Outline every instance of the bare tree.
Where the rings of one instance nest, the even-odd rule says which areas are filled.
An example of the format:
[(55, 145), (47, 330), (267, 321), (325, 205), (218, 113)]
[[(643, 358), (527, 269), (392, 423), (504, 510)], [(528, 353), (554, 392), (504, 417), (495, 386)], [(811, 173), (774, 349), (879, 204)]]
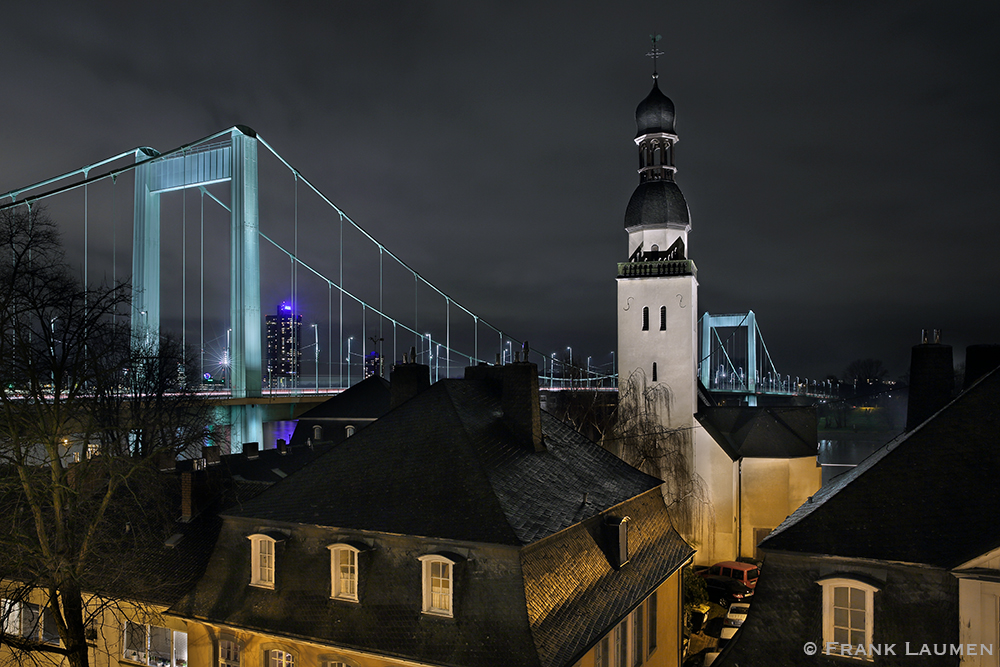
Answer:
[(664, 424), (669, 419), (672, 403), (669, 387), (663, 383), (648, 384), (642, 370), (637, 370), (620, 386), (618, 404), (614, 414), (614, 435), (612, 439), (604, 438), (606, 443), (616, 445), (610, 448), (629, 464), (663, 480), (663, 496), (674, 525), (680, 533), (690, 540), (695, 534), (695, 526), (711, 519), (711, 509), (704, 482), (694, 470), (694, 435), (692, 430), (683, 428), (669, 428)]
[(141, 592), (139, 582), (129, 582), (130, 550), (165, 528), (162, 486), (156, 463), (160, 455), (171, 457), (206, 438), (206, 410), (177, 383), (178, 347), (169, 342), (144, 349), (130, 344), (128, 330), (116, 317), (129, 296), (125, 285), (96, 288), (78, 285), (66, 267), (55, 226), (37, 209), (0, 209), (0, 461), (0, 508), (7, 526), (0, 536), (0, 577), (3, 581), (0, 638), (19, 664), (46, 654), (64, 656), (72, 667), (88, 665), (87, 625), (95, 622), (115, 597), (101, 597), (108, 590), (125, 596)]

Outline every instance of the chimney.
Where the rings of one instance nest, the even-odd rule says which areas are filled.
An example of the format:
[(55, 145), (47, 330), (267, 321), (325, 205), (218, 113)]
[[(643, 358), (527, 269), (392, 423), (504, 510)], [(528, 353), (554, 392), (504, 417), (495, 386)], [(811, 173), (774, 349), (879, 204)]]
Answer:
[(221, 448), (217, 446), (202, 446), (202, 458), (205, 459), (207, 464), (210, 465), (218, 464), (220, 462)]
[[(430, 366), (411, 362), (407, 363), (404, 359), (404, 363), (394, 366), (390, 374), (390, 410), (410, 399), (430, 386)], [(412, 350), (410, 359), (415, 359), (415, 350)]]
[(186, 523), (191, 521), (198, 512), (198, 500), (196, 490), (198, 480), (194, 479), (198, 473), (191, 470), (185, 470), (181, 475), (181, 514), (180, 521)]
[[(950, 401), (954, 394), (955, 378), (951, 345), (940, 344), (940, 330), (933, 330), (933, 343), (924, 342), (912, 348), (910, 374), (910, 382), (907, 409), (906, 431), (911, 430), (926, 420)], [(926, 333), (922, 332), (921, 341), (927, 341)]]
[(484, 366), (466, 367), (464, 377), (468, 380), (487, 380), (497, 385), (501, 393), (501, 404), (504, 421), (517, 437), (529, 441), (536, 452), (545, 451), (541, 430), (540, 404), (537, 365), (524, 361), (501, 366)]
[(963, 389), (966, 389), (977, 380), (991, 371), (1000, 366), (1000, 345), (994, 344), (979, 344), (966, 347), (966, 365)]

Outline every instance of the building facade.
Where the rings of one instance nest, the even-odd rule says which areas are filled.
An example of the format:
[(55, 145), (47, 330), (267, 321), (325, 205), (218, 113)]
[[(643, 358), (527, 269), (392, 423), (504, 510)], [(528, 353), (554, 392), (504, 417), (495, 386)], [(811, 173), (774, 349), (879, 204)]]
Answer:
[(293, 312), (292, 306), (282, 302), (276, 314), (266, 316), (266, 380), (270, 386), (294, 386), (301, 373), (301, 332), (302, 316)]
[[(393, 396), (393, 409), (296, 473), (227, 514), (204, 578), (169, 613), (185, 621), (191, 664), (290, 667), (301, 664), (370, 666), (409, 665), (509, 665), (616, 667), (679, 665), (681, 654), (681, 569), (694, 553), (672, 527), (656, 480), (628, 465), (539, 409), (536, 367), (517, 362), (508, 366), (468, 368), (465, 379), (442, 381), (407, 396)], [(427, 387), (396, 375), (428, 376), (428, 366), (407, 364), (394, 369), (393, 387)]]

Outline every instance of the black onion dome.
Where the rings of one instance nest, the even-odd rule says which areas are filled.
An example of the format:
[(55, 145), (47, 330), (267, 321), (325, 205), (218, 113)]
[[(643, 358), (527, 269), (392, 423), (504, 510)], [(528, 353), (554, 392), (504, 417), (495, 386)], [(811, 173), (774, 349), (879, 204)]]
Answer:
[(654, 133), (676, 134), (674, 129), (675, 111), (673, 102), (659, 90), (656, 80), (654, 79), (653, 88), (647, 96), (636, 108), (637, 137), (647, 134)]
[(688, 206), (681, 191), (675, 182), (667, 180), (641, 182), (630, 199), (625, 214), (625, 229), (643, 226), (668, 226), (676, 228), (687, 228), (690, 223)]

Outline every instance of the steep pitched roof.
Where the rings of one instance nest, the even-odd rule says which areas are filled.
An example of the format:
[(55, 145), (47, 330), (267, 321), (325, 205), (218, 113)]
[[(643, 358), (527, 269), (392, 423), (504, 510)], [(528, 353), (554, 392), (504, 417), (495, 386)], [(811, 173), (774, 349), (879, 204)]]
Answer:
[(952, 568), (1000, 546), (1000, 535), (994, 518), (1000, 509), (1000, 386), (1000, 372), (994, 370), (920, 426), (892, 441), (851, 471), (830, 482), (786, 519), (760, 546), (765, 549), (895, 561)]
[(388, 381), (381, 377), (373, 375), (354, 385), (317, 406), (300, 415), (300, 420), (346, 419), (375, 419), (388, 412), (390, 404), (390, 386)]
[(659, 485), (659, 480), (638, 471), (546, 413), (542, 417), (545, 451), (536, 452), (530, 443), (517, 438), (504, 421), (498, 387), (483, 380), (442, 380), (337, 446), (292, 477), (272, 487), (231, 515), (285, 523), (341, 527), (408, 535), (520, 546), (532, 543)]
[(809, 406), (779, 407), (710, 407), (702, 405), (695, 417), (734, 461), (740, 458), (792, 458), (817, 455), (817, 419), (815, 407)]

